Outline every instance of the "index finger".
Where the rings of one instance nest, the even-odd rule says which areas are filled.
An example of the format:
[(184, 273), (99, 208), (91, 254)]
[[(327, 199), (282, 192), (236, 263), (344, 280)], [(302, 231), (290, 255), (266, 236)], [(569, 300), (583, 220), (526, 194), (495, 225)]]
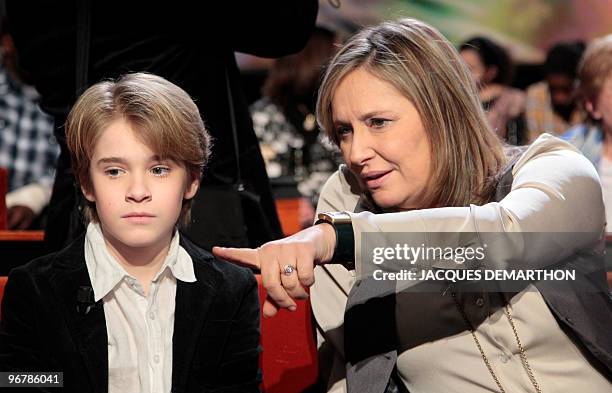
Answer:
[(260, 264), (258, 258), (256, 249), (246, 248), (233, 248), (219, 247), (215, 246), (212, 250), (213, 254), (217, 257), (227, 260), (231, 262), (241, 264), (260, 269)]

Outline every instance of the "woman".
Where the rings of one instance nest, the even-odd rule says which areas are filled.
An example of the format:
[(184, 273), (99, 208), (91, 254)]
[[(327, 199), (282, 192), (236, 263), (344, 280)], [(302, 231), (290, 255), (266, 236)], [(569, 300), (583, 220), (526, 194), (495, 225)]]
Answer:
[(460, 45), (460, 55), (467, 65), (471, 75), (476, 83), (480, 100), (486, 112), (491, 127), (498, 135), (511, 143), (516, 144), (522, 139), (523, 127), (522, 115), (525, 109), (525, 93), (509, 86), (512, 75), (512, 62), (506, 50), (487, 38), (481, 37), (474, 37)]
[[(366, 293), (371, 282), (363, 273), (372, 267), (361, 247), (369, 232), (383, 236), (396, 232), (421, 234), (426, 245), (498, 244), (486, 261), (496, 266), (542, 268), (596, 251), (604, 225), (601, 189), (593, 165), (568, 144), (545, 134), (520, 154), (506, 153), (494, 133), (490, 130), (469, 73), (452, 45), (430, 26), (411, 18), (366, 29), (350, 39), (330, 63), (320, 89), (317, 113), (322, 128), (339, 146), (346, 164), (330, 178), (322, 192), (317, 211), (345, 213), (323, 216), (323, 222), (285, 239), (266, 244), (258, 249), (214, 249), (217, 256), (259, 267), (269, 298), (264, 305), (264, 315), (274, 315), (278, 307), (296, 309), (293, 299), (307, 296), (301, 285), (311, 286), (312, 306), (322, 338), (321, 348), (330, 347), (334, 357), (328, 384), (328, 391), (383, 392), (395, 366), (399, 385), (415, 392), (450, 391), (610, 391), (612, 343), (609, 337), (611, 302), (601, 286), (605, 284), (602, 264), (594, 266), (590, 281), (581, 275), (577, 280), (591, 289), (589, 293), (574, 290), (573, 284), (536, 282), (513, 296), (487, 292), (474, 297), (451, 290), (426, 293), (401, 293), (375, 300)], [(356, 318), (359, 307), (372, 313)], [(457, 231), (478, 236), (456, 236)], [(329, 263), (353, 261), (344, 266)]]

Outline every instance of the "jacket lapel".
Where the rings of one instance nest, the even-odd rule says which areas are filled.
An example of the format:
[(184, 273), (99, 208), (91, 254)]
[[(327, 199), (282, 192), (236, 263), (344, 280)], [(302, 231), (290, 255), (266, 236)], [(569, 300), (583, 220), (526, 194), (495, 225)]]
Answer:
[[(396, 304), (395, 283), (391, 281), (378, 281), (371, 279), (366, 279), (356, 283), (351, 290), (348, 297), (344, 319), (344, 338), (346, 362), (347, 390), (351, 393), (368, 393), (372, 392), (383, 393), (387, 386), (397, 358), (397, 343), (395, 309)], [(372, 332), (376, 332), (376, 338), (372, 339)]]
[(93, 299), (93, 292), (85, 262), (84, 253), (84, 236), (81, 236), (68, 247), (56, 255), (54, 273), (50, 280), (52, 287), (61, 300), (63, 317), (82, 359), (87, 372), (87, 376), (94, 392), (108, 392), (108, 342), (106, 324), (102, 300), (96, 303)]
[(201, 334), (209, 310), (221, 281), (220, 273), (211, 265), (212, 255), (203, 252), (195, 247), (182, 236), (181, 245), (189, 254), (193, 260), (196, 281), (192, 283), (177, 280), (177, 287), (175, 305), (175, 316), (173, 340), (173, 364), (172, 383), (173, 389), (184, 390), (191, 369), (197, 342)]

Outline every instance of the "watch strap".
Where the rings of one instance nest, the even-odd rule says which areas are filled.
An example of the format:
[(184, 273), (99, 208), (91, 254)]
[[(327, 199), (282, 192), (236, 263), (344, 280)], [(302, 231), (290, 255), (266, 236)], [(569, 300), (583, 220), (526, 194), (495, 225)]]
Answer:
[(333, 226), (336, 236), (336, 242), (334, 252), (332, 258), (328, 263), (342, 264), (344, 266), (349, 270), (355, 269), (355, 251), (354, 249), (355, 245), (353, 228), (351, 222), (335, 222), (329, 217), (318, 218), (315, 224), (327, 223)]

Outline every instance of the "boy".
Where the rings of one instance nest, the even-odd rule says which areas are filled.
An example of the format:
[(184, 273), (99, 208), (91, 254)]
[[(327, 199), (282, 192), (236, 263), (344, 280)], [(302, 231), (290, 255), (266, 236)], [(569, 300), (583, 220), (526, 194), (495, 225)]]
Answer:
[(589, 44), (579, 65), (578, 71), (579, 83), (579, 91), (583, 104), (589, 115), (587, 121), (576, 126), (569, 130), (563, 137), (578, 148), (593, 164), (597, 170), (601, 180), (605, 207), (606, 211), (607, 232), (612, 232), (612, 34), (594, 40)]
[(84, 212), (89, 222), (86, 234), (58, 253), (38, 259), (11, 272), (4, 296), (0, 334), (0, 371), (62, 371), (66, 392), (189, 392), (216, 391), (247, 392), (258, 391), (259, 304), (256, 283), (250, 271), (218, 260), (180, 235), (176, 228), (178, 221), (188, 221), (191, 201), (198, 189), (202, 169), (208, 157), (210, 141), (195, 104), (183, 90), (162, 78), (148, 74), (138, 73), (125, 76), (114, 82), (101, 82), (88, 89), (75, 104), (67, 120), (66, 133), (73, 169), (87, 203)]

